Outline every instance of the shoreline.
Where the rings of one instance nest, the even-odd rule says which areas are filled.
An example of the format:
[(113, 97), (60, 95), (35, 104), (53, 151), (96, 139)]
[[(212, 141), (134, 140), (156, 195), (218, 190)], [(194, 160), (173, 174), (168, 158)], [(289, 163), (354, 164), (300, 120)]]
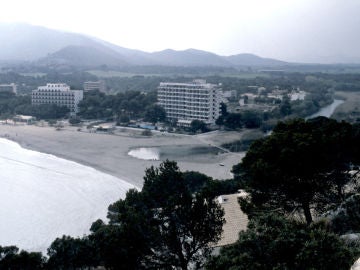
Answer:
[[(208, 146), (217, 147), (211, 140), (204, 140), (202, 135), (188, 135), (156, 133), (151, 137), (136, 136), (133, 131), (127, 130), (122, 130), (120, 134), (114, 135), (110, 134), (81, 132), (77, 131), (77, 127), (67, 127), (61, 130), (57, 130), (53, 127), (42, 127), (30, 125), (0, 125), (0, 137), (11, 140), (18, 143), (24, 148), (56, 156), (65, 159), (73, 161), (119, 178), (139, 188), (143, 186), (143, 177), (145, 173), (145, 169), (154, 166), (158, 166), (163, 160), (144, 160), (135, 158), (128, 155), (128, 152), (132, 149), (142, 147), (171, 147), (178, 146), (181, 148), (192, 148)], [(240, 153), (200, 154), (180, 156), (174, 154), (174, 159), (168, 158), (177, 161), (179, 167), (181, 171), (198, 171), (216, 179), (227, 179), (232, 178), (231, 169), (233, 165), (239, 163), (244, 154)], [(219, 138), (226, 137), (226, 135), (214, 133)], [(235, 138), (240, 134), (234, 134)], [(225, 166), (219, 166), (220, 163)]]
[(98, 219), (106, 220), (108, 206), (116, 201), (124, 198), (128, 190), (136, 187), (118, 178), (95, 169), (70, 160), (60, 158), (53, 155), (23, 148), (18, 143), (4, 138), (0, 138), (1, 142), (1, 183), (0, 195), (1, 201), (0, 217), (3, 221), (1, 225), (0, 236), (1, 244), (6, 246), (15, 245), (22, 249), (30, 251), (40, 251), (46, 254), (46, 250), (56, 238), (66, 234), (74, 237), (81, 237), (88, 234), (92, 223)]

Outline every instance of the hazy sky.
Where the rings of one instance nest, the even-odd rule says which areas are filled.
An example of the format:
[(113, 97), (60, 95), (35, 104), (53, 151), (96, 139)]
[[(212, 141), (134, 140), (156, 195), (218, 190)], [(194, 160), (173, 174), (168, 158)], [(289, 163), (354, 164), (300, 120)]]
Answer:
[(243, 53), (253, 53), (265, 57), (270, 57), (288, 61), (309, 62), (360, 62), (360, 0), (195, 0), (50, 0), (0, 0), (0, 22), (22, 22), (91, 35), (124, 47), (152, 52), (169, 48), (179, 50), (190, 48), (205, 50), (224, 55)]

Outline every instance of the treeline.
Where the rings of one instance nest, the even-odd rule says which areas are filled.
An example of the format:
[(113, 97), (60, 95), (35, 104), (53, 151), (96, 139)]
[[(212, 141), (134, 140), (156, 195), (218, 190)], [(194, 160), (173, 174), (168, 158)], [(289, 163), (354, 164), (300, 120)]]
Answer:
[[(129, 76), (120, 77), (115, 74), (112, 76), (101, 78), (88, 72), (80, 71), (76, 71), (68, 73), (63, 73), (50, 70), (44, 73), (24, 75), (20, 73), (12, 72), (0, 73), (0, 83), (14, 83), (18, 84), (18, 89), (20, 93), (27, 93), (41, 85), (51, 82), (61, 82), (66, 83), (74, 89), (82, 89), (84, 81), (95, 81), (101, 79), (105, 81), (108, 89), (113, 93), (129, 91), (155, 91), (160, 82), (165, 81), (187, 82), (199, 78), (207, 80), (210, 83), (221, 84), (222, 90), (236, 90), (238, 95), (255, 90), (249, 86), (265, 87), (267, 90), (276, 88), (292, 90), (299, 88), (308, 92), (313, 93), (324, 87), (328, 89), (356, 91), (359, 90), (360, 83), (358, 74), (307, 73), (285, 73), (260, 76), (253, 78), (246, 78), (246, 76), (227, 76), (223, 69), (216, 68), (208, 74), (200, 72), (196, 72), (196, 67), (188, 69), (191, 71), (184, 76), (182, 72), (176, 72), (177, 68), (168, 67), (160, 69), (159, 73), (149, 73), (149, 75), (142, 75), (147, 73), (151, 67), (137, 67), (133, 74), (129, 73)], [(210, 75), (216, 73), (224, 75)], [(137, 76), (137, 72), (143, 73)], [(143, 69), (144, 72), (139, 72)]]
[(335, 90), (344, 91), (360, 91), (360, 79), (358, 74), (352, 74), (348, 73), (350, 74), (315, 74), (318, 76), (323, 79), (333, 81)]
[(237, 129), (245, 127), (250, 129), (255, 128), (260, 128), (264, 131), (271, 130), (276, 124), (280, 120), (298, 118), (305, 118), (319, 111), (323, 107), (332, 103), (333, 101), (332, 93), (324, 87), (318, 89), (316, 92), (307, 94), (304, 100), (299, 100), (291, 101), (289, 98), (285, 97), (279, 102), (277, 107), (270, 111), (263, 111), (247, 109), (240, 112), (228, 112), (226, 104), (221, 104), (221, 116), (217, 119), (216, 124), (224, 127), (228, 129)]
[(69, 117), (70, 109), (65, 106), (59, 106), (55, 104), (44, 104), (38, 105), (24, 104), (17, 107), (16, 107), (14, 112), (17, 114), (24, 115), (28, 115), (36, 117), (36, 119), (41, 120), (39, 119), (52, 120), (68, 117)]
[[(221, 88), (225, 91), (232, 90), (236, 90), (238, 95), (248, 92), (252, 92), (255, 88), (248, 87), (253, 86), (264, 87), (268, 90), (277, 88), (282, 89), (295, 90), (298, 88), (307, 92), (315, 94), (321, 91), (332, 89), (333, 90), (342, 90), (345, 86), (345, 90), (354, 91), (358, 91), (360, 83), (358, 74), (344, 74), (322, 73), (286, 73), (258, 76), (251, 78), (246, 78), (246, 76), (227, 76), (226, 69), (214, 68), (214, 72), (204, 73), (200, 72), (196, 72), (196, 67), (189, 68), (190, 72), (183, 76), (181, 72), (172, 72), (170, 67), (165, 69), (159, 76), (143, 75), (135, 75), (127, 77), (114, 77), (104, 78), (110, 89), (122, 92), (130, 90), (145, 91), (152, 91), (156, 89), (160, 82), (166, 81), (183, 82), (188, 82), (194, 79), (205, 79), (207, 82), (217, 84), (221, 83)], [(210, 75), (218, 73), (223, 75)]]
[(27, 75), (23, 75), (19, 73), (11, 72), (6, 73), (0, 73), (0, 83), (2, 84), (17, 83), (17, 89), (19, 94), (30, 94), (32, 90), (36, 89), (40, 86), (45, 85), (48, 83), (65, 83), (69, 85), (73, 89), (83, 89), (83, 83), (86, 81), (97, 81), (98, 79), (97, 77), (87, 72), (62, 73), (56, 72), (52, 72), (41, 74)]
[[(155, 92), (142, 93), (137, 91), (130, 91), (123, 93), (119, 93), (115, 95), (106, 95), (97, 91), (85, 93), (84, 100), (80, 102), (79, 107), (80, 109), (79, 116), (85, 119), (114, 119), (122, 123), (127, 123), (132, 119), (144, 118), (146, 120), (154, 123), (165, 120), (166, 116), (164, 109), (156, 104), (157, 97)], [(38, 119), (57, 119), (69, 116), (69, 108), (52, 104), (44, 104), (35, 106), (31, 104), (31, 95), (23, 95), (17, 96), (11, 92), (0, 92), (0, 118), (6, 119), (18, 114), (35, 116)]]
[(248, 195), (240, 199), (241, 210), (248, 215), (250, 220), (247, 231), (240, 232), (238, 241), (234, 244), (223, 248), (218, 255), (209, 260), (206, 268), (211, 270), (224, 269), (335, 269), (349, 269), (360, 254), (360, 237), (352, 238), (346, 234), (359, 233), (360, 208), (359, 185), (357, 179), (360, 160), (360, 126), (319, 117), (308, 121), (298, 119), (279, 123), (274, 129), (272, 134), (253, 143), (243, 160), (233, 168), (233, 172)]
[(252, 110), (248, 110), (238, 113), (229, 113), (228, 114), (225, 103), (221, 105), (222, 111), (221, 109), (222, 113), (221, 116), (216, 120), (216, 124), (222, 126), (223, 126), (229, 129), (238, 129), (243, 127), (248, 128), (259, 128), (268, 115), (258, 111)]
[[(209, 74), (228, 74), (237, 73), (238, 71), (237, 69), (229, 67), (204, 66), (172, 66), (150, 65), (148, 66), (136, 66), (118, 67), (113, 70), (128, 73), (132, 73), (140, 75), (143, 74), (154, 74), (162, 76), (163, 75), (167, 75), (165, 76), (170, 77), (181, 75), (190, 75), (203, 76)], [(105, 66), (104, 66), (100, 70), (111, 70)]]
[(30, 96), (17, 96), (13, 93), (4, 91), (4, 92), (0, 91), (0, 114), (1, 118), (7, 118), (7, 117), (12, 115), (17, 114), (17, 109), (21, 107), (22, 106), (30, 105), (31, 104), (31, 100)]
[(124, 93), (119, 93), (115, 95), (106, 95), (97, 91), (94, 91), (85, 93), (84, 99), (79, 103), (79, 116), (86, 119), (111, 119), (115, 118), (118, 122), (127, 123), (132, 119), (145, 118), (145, 120), (152, 122), (163, 121), (165, 120), (166, 116), (164, 109), (156, 104), (157, 98), (156, 92), (149, 92), (145, 93), (136, 91), (128, 91)]
[(159, 86), (160, 82), (167, 81), (170, 79), (163, 76), (150, 76), (134, 75), (127, 77), (118, 77), (114, 76), (114, 77), (103, 78), (110, 93), (114, 94), (119, 93), (130, 91), (138, 91), (143, 92), (156, 91), (158, 86)]
[(338, 90), (342, 90), (342, 86), (347, 85), (347, 89), (353, 91), (357, 91), (360, 84), (358, 73), (346, 73), (342, 74), (328, 73), (311, 73), (283, 72), (285, 73), (274, 74), (270, 74), (267, 76), (260, 76), (253, 78), (232, 77), (220, 76), (207, 76), (203, 78), (212, 83), (217, 83), (221, 82), (223, 90), (237, 90), (237, 94), (241, 94), (253, 91), (252, 89), (258, 90), (255, 88), (248, 87), (253, 86), (264, 87), (268, 90), (277, 87), (280, 89), (288, 89), (290, 90), (300, 88), (300, 89), (311, 93), (315, 93), (320, 89), (328, 89), (330, 88)]
[(23, 96), (17, 96), (13, 93), (9, 92), (0, 92), (0, 118), (4, 119), (13, 118), (11, 117), (18, 114), (35, 116), (38, 119), (56, 119), (64, 117), (68, 115), (69, 111), (67, 107), (62, 106), (58, 106), (54, 104), (45, 104), (37, 106), (31, 105), (31, 98), (29, 95)]
[(46, 258), (39, 252), (28, 252), (23, 250), (21, 251), (15, 246), (3, 246), (5, 247), (0, 246), (0, 269), (8, 270), (12, 269), (13, 270), (22, 270), (26, 269), (30, 270), (45, 269), (46, 262)]

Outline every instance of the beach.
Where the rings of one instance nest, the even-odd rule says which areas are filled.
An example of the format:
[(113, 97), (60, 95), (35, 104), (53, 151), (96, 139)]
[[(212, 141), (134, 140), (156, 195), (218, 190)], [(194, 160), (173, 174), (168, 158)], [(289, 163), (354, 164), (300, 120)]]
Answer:
[[(231, 170), (233, 165), (238, 164), (245, 153), (229, 153), (217, 148), (223, 142), (234, 140), (240, 136), (236, 133), (228, 133), (217, 131), (208, 134), (196, 135), (184, 135), (169, 133), (154, 132), (151, 137), (141, 136), (141, 130), (120, 128), (111, 134), (90, 132), (85, 128), (67, 126), (59, 130), (53, 127), (29, 125), (0, 125), (0, 136), (16, 142), (25, 148), (53, 155), (85, 165), (114, 176), (140, 188), (142, 187), (145, 169), (154, 166), (158, 166), (165, 159), (178, 161), (179, 168), (183, 171), (198, 171), (216, 179), (227, 179), (232, 178)], [(128, 155), (129, 150), (144, 147), (158, 148), (165, 153), (160, 160), (143, 160)], [(207, 152), (207, 148), (216, 149), (220, 152), (214, 151)]]

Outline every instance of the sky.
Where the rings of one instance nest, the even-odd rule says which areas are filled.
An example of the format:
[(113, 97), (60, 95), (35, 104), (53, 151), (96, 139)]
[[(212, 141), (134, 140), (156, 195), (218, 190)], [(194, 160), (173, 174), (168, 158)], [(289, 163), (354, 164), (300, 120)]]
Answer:
[(15, 0), (1, 0), (0, 22), (23, 22), (55, 29), (86, 34), (108, 41), (123, 47), (151, 52), (167, 49), (183, 50), (191, 48), (209, 51), (222, 55), (230, 55), (242, 53), (253, 53), (260, 56), (295, 62), (318, 62), (322, 63), (345, 62), (360, 62), (360, 0), (169, 0)]

